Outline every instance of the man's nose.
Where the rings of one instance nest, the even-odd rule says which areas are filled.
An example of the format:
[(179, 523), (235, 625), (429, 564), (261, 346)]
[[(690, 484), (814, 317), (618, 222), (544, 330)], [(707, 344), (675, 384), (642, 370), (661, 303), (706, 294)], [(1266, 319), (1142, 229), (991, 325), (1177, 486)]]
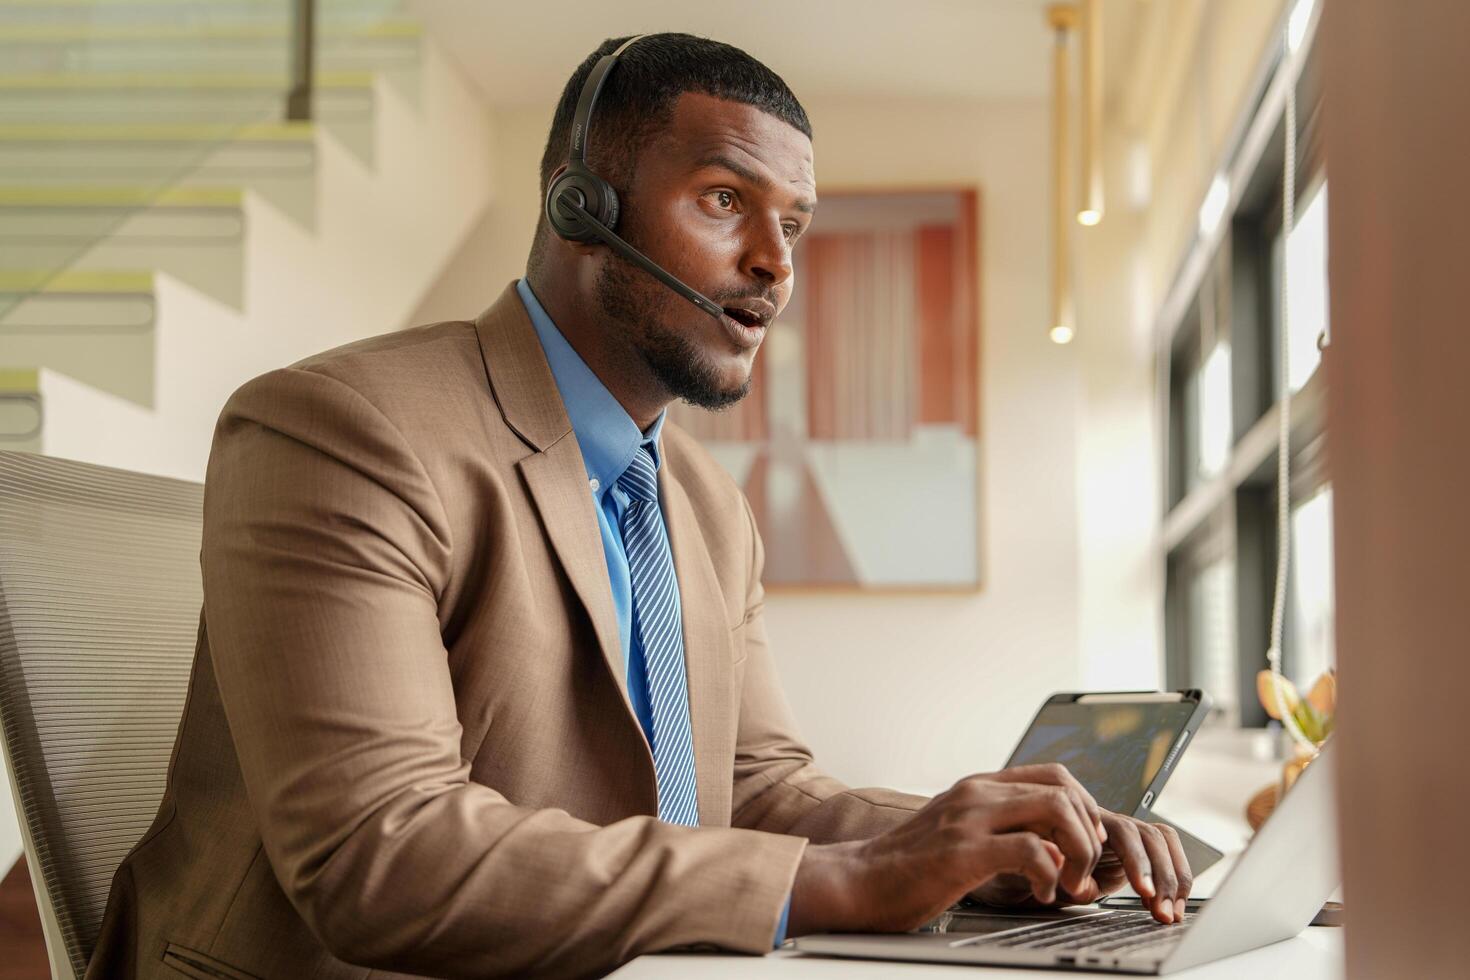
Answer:
[(742, 270), (748, 275), (770, 285), (780, 285), (791, 278), (793, 271), (790, 248), (779, 219), (773, 217), (767, 221), (762, 222), (747, 247)]

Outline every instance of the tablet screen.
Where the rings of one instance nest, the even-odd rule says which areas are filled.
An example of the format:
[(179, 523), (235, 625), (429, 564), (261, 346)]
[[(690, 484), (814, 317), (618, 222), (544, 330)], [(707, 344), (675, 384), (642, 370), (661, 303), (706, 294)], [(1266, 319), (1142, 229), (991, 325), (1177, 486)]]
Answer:
[(1191, 700), (1173, 702), (1113, 703), (1098, 704), (1052, 703), (1045, 705), (1013, 754), (1008, 766), (1055, 762), (1064, 764), (1104, 809), (1132, 815), (1160, 769), (1170, 749), (1188, 723), (1196, 707)]

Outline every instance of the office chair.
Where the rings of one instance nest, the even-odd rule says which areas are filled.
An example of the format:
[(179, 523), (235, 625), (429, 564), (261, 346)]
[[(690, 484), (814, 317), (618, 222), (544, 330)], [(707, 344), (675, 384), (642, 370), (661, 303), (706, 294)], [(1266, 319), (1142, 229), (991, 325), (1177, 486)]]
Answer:
[(203, 486), (29, 453), (0, 452), (0, 713), (4, 753), (54, 978), (81, 977), (95, 945), (113, 873), (150, 824), (160, 802), (191, 669), (202, 597), (199, 564)]

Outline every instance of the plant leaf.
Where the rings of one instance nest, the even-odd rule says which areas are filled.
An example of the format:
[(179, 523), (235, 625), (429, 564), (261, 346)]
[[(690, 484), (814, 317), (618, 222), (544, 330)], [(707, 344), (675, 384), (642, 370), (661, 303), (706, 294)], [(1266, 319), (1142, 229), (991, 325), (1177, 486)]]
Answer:
[(1270, 717), (1277, 720), (1283, 720), (1283, 711), (1293, 712), (1300, 701), (1300, 697), (1295, 687), (1289, 679), (1283, 676), (1281, 680), (1281, 689), (1284, 696), (1285, 705), (1278, 705), (1277, 690), (1271, 670), (1265, 669), (1258, 672), (1257, 679), (1257, 691), (1260, 702)]

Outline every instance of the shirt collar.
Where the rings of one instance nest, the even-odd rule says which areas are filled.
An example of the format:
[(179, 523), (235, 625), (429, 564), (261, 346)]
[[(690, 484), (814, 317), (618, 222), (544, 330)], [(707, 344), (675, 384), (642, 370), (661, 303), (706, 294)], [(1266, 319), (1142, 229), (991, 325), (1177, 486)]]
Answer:
[(582, 453), (588, 476), (597, 481), (596, 494), (615, 485), (641, 446), (648, 445), (656, 469), (661, 466), (660, 437), (666, 414), (661, 412), (646, 433), (639, 430), (636, 423), (565, 338), (537, 299), (526, 280), (522, 278), (516, 282), (516, 288), (532, 322), (544, 351)]

